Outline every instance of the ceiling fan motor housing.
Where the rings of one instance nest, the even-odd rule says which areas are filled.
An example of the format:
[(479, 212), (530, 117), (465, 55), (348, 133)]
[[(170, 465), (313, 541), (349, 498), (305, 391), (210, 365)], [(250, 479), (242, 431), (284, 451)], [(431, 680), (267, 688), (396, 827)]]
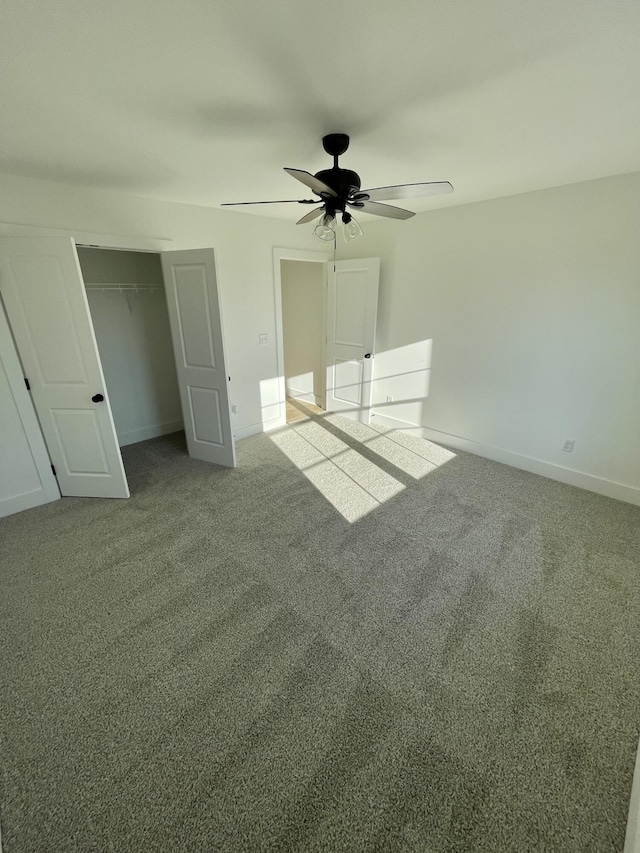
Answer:
[(353, 191), (361, 189), (361, 180), (358, 174), (351, 170), (334, 167), (334, 168), (323, 170), (315, 174), (315, 177), (326, 184), (337, 193), (338, 199), (346, 200)]

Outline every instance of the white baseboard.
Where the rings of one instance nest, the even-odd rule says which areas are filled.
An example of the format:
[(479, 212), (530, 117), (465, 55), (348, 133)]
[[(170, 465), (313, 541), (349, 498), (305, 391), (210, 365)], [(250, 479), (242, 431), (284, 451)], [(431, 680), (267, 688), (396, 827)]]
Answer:
[(129, 431), (119, 434), (118, 438), (120, 447), (163, 435), (182, 430), (184, 426), (182, 419), (153, 425)]
[(286, 426), (286, 416), (284, 415), (279, 417), (270, 419), (266, 421), (256, 423), (240, 428), (234, 428), (234, 439), (239, 440)]
[(234, 440), (240, 440), (263, 432), (264, 428), (262, 423), (256, 423), (240, 428), (233, 428)]
[(565, 467), (549, 462), (447, 433), (413, 424), (374, 412), (371, 413), (373, 423), (401, 430), (435, 442), (444, 444), (452, 448), (464, 451), (523, 470), (625, 502), (640, 506), (640, 488), (631, 486)]
[(312, 404), (316, 404), (316, 395), (312, 392), (303, 392), (295, 388), (287, 387), (286, 392), (286, 396), (293, 399)]
[(47, 491), (41, 487), (34, 490), (28, 493), (16, 496), (12, 495), (0, 500), (0, 518), (1, 518), (60, 499), (60, 493), (56, 484), (53, 488), (58, 493), (53, 496), (47, 495)]

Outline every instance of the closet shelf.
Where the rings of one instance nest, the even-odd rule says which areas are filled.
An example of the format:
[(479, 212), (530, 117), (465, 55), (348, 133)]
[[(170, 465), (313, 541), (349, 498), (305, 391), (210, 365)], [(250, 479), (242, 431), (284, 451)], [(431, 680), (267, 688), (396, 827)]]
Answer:
[(107, 283), (85, 282), (85, 289), (90, 290), (115, 291), (134, 291), (147, 292), (163, 290), (164, 286), (162, 282), (154, 283)]

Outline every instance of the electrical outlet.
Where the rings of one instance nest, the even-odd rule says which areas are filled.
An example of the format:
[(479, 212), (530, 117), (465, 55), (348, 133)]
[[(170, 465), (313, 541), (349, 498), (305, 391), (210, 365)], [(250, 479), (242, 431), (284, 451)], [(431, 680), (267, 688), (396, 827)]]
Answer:
[(259, 336), (259, 345), (268, 345), (268, 334), (264, 333), (260, 333)]
[(572, 452), (574, 448), (575, 441), (571, 439), (565, 439), (561, 446), (561, 450), (565, 452)]
[(386, 402), (389, 403), (393, 402), (393, 398), (391, 395), (387, 395), (386, 398)]

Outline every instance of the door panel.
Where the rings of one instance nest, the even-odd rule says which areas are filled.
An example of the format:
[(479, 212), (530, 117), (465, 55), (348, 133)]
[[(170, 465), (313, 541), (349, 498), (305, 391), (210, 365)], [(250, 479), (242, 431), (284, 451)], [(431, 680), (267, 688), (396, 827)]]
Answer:
[[(32, 399), (63, 496), (128, 497), (129, 493), (106, 389), (75, 246), (71, 238), (0, 238), (0, 287), (23, 366), (31, 385)], [(104, 399), (98, 403), (92, 402), (92, 395), (101, 394)]]
[(92, 474), (105, 475), (109, 473), (104, 444), (101, 437), (98, 419), (95, 411), (71, 409), (51, 409), (51, 416), (60, 444), (66, 470), (73, 475)]
[(219, 392), (214, 389), (194, 388), (190, 387), (189, 391), (194, 421), (194, 432), (196, 440), (222, 446), (224, 440), (223, 433)]
[(326, 410), (338, 412), (368, 424), (370, 417), (371, 391), (377, 310), (379, 270), (379, 258), (370, 258), (359, 260), (337, 262), (328, 264), (327, 311), (327, 383)]
[(162, 260), (171, 329), (189, 454), (193, 457), (229, 467), (235, 467), (235, 444), (232, 432), (219, 297), (213, 248), (162, 253)]
[(186, 367), (195, 367), (216, 368), (213, 332), (211, 326), (211, 307), (207, 287), (206, 266), (193, 266), (185, 265), (176, 269), (175, 280), (177, 316), (183, 360)]
[(335, 359), (333, 373), (335, 381), (334, 389), (334, 397), (336, 401), (343, 402), (355, 407), (360, 407), (362, 397), (361, 390), (362, 386), (364, 369), (361, 361), (346, 361), (342, 359)]
[[(15, 282), (19, 285), (18, 298), (23, 315), (24, 325), (40, 382), (45, 385), (68, 384), (86, 384), (88, 379), (78, 335), (69, 333), (76, 325), (73, 309), (70, 303), (65, 274), (59, 257), (51, 254), (39, 256), (20, 256), (14, 254), (8, 262)], [(60, 339), (68, 338), (66, 346), (59, 346)]]
[(368, 319), (366, 309), (368, 297), (369, 275), (367, 269), (341, 270), (336, 268), (337, 281), (334, 312), (335, 318), (335, 344), (357, 347), (365, 347), (367, 343), (366, 336)]
[(61, 498), (57, 483), (52, 473), (49, 459), (37, 418), (25, 384), (22, 370), (3, 308), (0, 302), (0, 518), (33, 507)]

